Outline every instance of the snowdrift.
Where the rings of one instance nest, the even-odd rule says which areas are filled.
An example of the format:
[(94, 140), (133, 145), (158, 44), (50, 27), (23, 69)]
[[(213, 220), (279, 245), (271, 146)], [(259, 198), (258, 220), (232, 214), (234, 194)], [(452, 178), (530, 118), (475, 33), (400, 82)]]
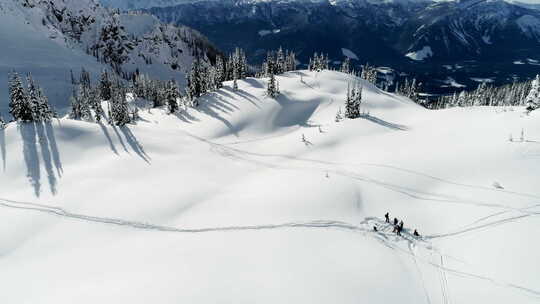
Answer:
[[(265, 96), (267, 78), (240, 80), (237, 92), (229, 82), (220, 90), (202, 98), (200, 108), (184, 110), (176, 115), (167, 115), (164, 109), (142, 109), (139, 123), (123, 128), (63, 119), (45, 125), (11, 124), (0, 132), (0, 287), (0, 299), (6, 303), (180, 303), (425, 303), (537, 303), (540, 298), (539, 245), (530, 239), (539, 231), (540, 118), (536, 112), (527, 117), (520, 108), (469, 108), (429, 111), (404, 98), (384, 92), (363, 81), (363, 118), (335, 122), (336, 114), (343, 105), (348, 84), (360, 81), (342, 73), (297, 71), (278, 76), (281, 93), (275, 100)], [(403, 236), (397, 237), (382, 216), (387, 212), (405, 222)], [(415, 228), (422, 234), (418, 239), (411, 234)]]

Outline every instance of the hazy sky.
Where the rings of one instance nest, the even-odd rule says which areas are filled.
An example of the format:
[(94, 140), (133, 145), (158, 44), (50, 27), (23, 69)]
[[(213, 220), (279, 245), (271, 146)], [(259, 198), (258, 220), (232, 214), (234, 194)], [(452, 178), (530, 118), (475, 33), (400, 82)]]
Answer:
[(532, 3), (536, 4), (540, 4), (540, 0), (520, 0), (521, 2)]

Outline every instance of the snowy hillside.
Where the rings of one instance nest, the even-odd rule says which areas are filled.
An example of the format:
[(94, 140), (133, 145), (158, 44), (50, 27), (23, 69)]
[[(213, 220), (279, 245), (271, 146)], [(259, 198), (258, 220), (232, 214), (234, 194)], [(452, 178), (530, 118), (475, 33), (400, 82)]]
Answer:
[[(540, 113), (523, 114), (523, 109), (479, 107), (431, 111), (363, 82), (364, 118), (335, 122), (336, 113), (342, 108), (351, 76), (337, 72), (297, 71), (278, 76), (281, 93), (275, 100), (265, 96), (267, 79), (238, 80), (239, 90), (232, 90), (232, 83), (202, 98), (200, 107), (168, 116), (164, 109), (143, 109), (137, 126), (117, 127), (63, 119), (47, 125), (11, 124), (0, 132), (0, 282), (2, 303), (455, 303), (537, 303), (540, 299), (540, 246), (534, 239), (540, 229), (540, 194), (537, 183), (540, 178)], [(383, 220), (385, 213), (404, 221), (403, 237), (397, 237)], [(418, 239), (411, 235), (415, 228), (422, 234)]]
[[(0, 44), (2, 48), (0, 59), (0, 100), (7, 99), (7, 74), (14, 69), (23, 75), (30, 72), (43, 87), (51, 102), (60, 110), (66, 107), (71, 93), (70, 70), (78, 74), (83, 67), (95, 77), (105, 68), (116, 71), (120, 76), (127, 78), (129, 74), (138, 71), (162, 79), (176, 79), (182, 84), (185, 80), (185, 73), (190, 70), (195, 54), (207, 59), (217, 52), (203, 36), (189, 28), (164, 25), (152, 16), (144, 14), (117, 14), (106, 9), (92, 0), (59, 0), (49, 1), (27, 0), (0, 0)], [(0, 112), (5, 114), (7, 103), (1, 102)]]

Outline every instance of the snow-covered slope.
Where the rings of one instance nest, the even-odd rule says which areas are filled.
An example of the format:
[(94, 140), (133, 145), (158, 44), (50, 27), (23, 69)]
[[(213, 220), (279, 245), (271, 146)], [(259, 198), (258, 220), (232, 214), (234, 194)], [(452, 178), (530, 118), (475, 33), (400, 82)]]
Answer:
[[(44, 126), (10, 124), (0, 135), (0, 151), (3, 163), (0, 173), (0, 299), (2, 303), (456, 303), (538, 303), (540, 297), (539, 244), (533, 239), (540, 232), (538, 183), (540, 168), (540, 115), (522, 115), (522, 109), (470, 108), (430, 111), (364, 83), (364, 110), (371, 114), (360, 119), (335, 122), (336, 111), (342, 106), (350, 75), (326, 71), (319, 73), (301, 71), (278, 76), (282, 93), (276, 100), (265, 97), (266, 78), (240, 80), (238, 92), (227, 82), (224, 88), (203, 98), (200, 108), (168, 116), (163, 109), (142, 110), (139, 124), (123, 129), (63, 119)], [(405, 221), (404, 237), (396, 237), (384, 222), (384, 212)], [(424, 237), (416, 240), (409, 233), (416, 227)], [(520, 130), (524, 130), (524, 142), (518, 142)], [(512, 132), (516, 142), (507, 140)]]
[[(95, 77), (105, 68), (112, 69), (125, 77), (137, 70), (156, 78), (167, 79), (175, 78), (182, 84), (185, 79), (185, 74), (191, 67), (194, 55), (198, 54), (204, 59), (217, 52), (205, 38), (198, 33), (186, 27), (176, 27), (162, 24), (155, 17), (145, 14), (117, 14), (106, 9), (92, 0), (59, 0), (49, 1), (27, 0), (0, 0), (0, 43), (2, 50), (0, 57), (0, 99), (4, 100), (8, 98), (7, 85), (8, 72), (15, 70), (22, 74), (31, 72), (38, 82), (43, 87), (51, 102), (60, 110), (66, 106), (70, 92), (70, 69), (77, 75), (83, 67)], [(6, 112), (7, 103), (0, 102), (0, 112)]]

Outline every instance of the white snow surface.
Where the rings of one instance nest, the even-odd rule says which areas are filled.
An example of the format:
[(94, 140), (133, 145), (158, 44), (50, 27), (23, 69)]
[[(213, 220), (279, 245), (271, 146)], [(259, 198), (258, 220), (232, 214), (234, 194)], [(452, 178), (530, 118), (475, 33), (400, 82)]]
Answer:
[[(10, 123), (0, 134), (0, 303), (91, 303), (517, 303), (537, 303), (540, 299), (540, 244), (534, 239), (539, 232), (540, 113), (523, 114), (522, 107), (509, 111), (487, 107), (426, 110), (407, 99), (381, 91), (363, 81), (364, 109), (371, 115), (335, 123), (335, 115), (343, 103), (352, 76), (332, 71), (315, 72), (299, 71), (277, 76), (282, 94), (275, 99), (265, 97), (267, 79), (238, 80), (238, 92), (228, 82), (223, 89), (202, 98), (200, 107), (169, 116), (164, 109), (143, 109), (139, 123), (122, 128), (64, 119), (44, 125)], [(383, 213), (405, 220), (403, 237), (397, 237), (384, 222)], [(415, 240), (410, 233), (416, 227), (423, 237)], [(523, 141), (517, 140), (522, 129), (525, 135)], [(493, 187), (495, 181), (504, 189)]]
[(422, 61), (428, 58), (433, 56), (433, 52), (430, 46), (425, 46), (420, 50), (416, 51), (407, 53), (405, 56), (413, 60), (418, 61)]
[(350, 59), (359, 60), (358, 56), (352, 51), (348, 49), (344, 48), (342, 48), (342, 54)]

